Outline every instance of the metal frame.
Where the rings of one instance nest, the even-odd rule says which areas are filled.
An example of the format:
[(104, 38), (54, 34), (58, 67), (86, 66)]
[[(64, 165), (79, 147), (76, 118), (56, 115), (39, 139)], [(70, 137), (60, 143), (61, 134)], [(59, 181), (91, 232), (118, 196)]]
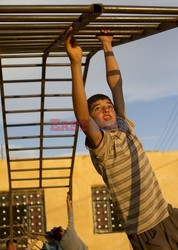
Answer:
[[(65, 32), (69, 26), (73, 27), (72, 34), (76, 37), (78, 44), (82, 47), (85, 60), (83, 64), (84, 70), (83, 72), (84, 84), (86, 81), (90, 59), (94, 56), (97, 51), (101, 50), (101, 43), (96, 39), (96, 35), (100, 34), (100, 29), (110, 29), (114, 36), (113, 41), (113, 46), (120, 45), (174, 28), (178, 27), (178, 8), (173, 7), (112, 6), (97, 4), (91, 5), (62, 5), (28, 6), (24, 5), (12, 6), (0, 6), (0, 51), (1, 55), (0, 66), (0, 75), (1, 97), (5, 143), (10, 194), (14, 189), (35, 188), (68, 188), (72, 191), (72, 177), (77, 143), (78, 131), (72, 134), (46, 134), (44, 131), (45, 127), (52, 125), (45, 118), (45, 113), (52, 112), (65, 112), (72, 111), (72, 108), (45, 108), (46, 97), (56, 98), (54, 97), (71, 97), (71, 93), (45, 93), (45, 87), (47, 82), (71, 82), (71, 78), (47, 78), (46, 71), (48, 67), (69, 68), (70, 63), (47, 63), (48, 59), (62, 58), (64, 61), (67, 56), (64, 47), (64, 42), (66, 38)], [(3, 79), (4, 70), (8, 70), (12, 68), (35, 68), (41, 69), (41, 78), (35, 79)], [(6, 86), (10, 84), (20, 84), (33, 83), (35, 82), (41, 83), (41, 89), (40, 93), (25, 95), (16, 94), (10, 95), (6, 94)], [(22, 99), (35, 98), (40, 100), (40, 108), (36, 109), (23, 109), (15, 110), (6, 108), (6, 101), (11, 100)], [(30, 114), (38, 113), (40, 117), (39, 122), (25, 123), (8, 123), (7, 117), (16, 114)], [(39, 134), (33, 135), (28, 134), (9, 136), (9, 128), (32, 128), (32, 126), (41, 128)], [(10, 141), (27, 140), (30, 139), (39, 139), (39, 147), (13, 148), (10, 147)], [(73, 149), (71, 155), (45, 158), (44, 154), (44, 150), (67, 149), (69, 148)], [(71, 138), (71, 145), (54, 146), (44, 145), (45, 138)], [(34, 150), (39, 150), (39, 158), (20, 157), (17, 159), (11, 158), (11, 152), (20, 151), (31, 151)], [(15, 63), (5, 64), (3, 60), (10, 59), (24, 59), (29, 59), (41, 58), (42, 63), (29, 63), (25, 62), (20, 64)], [(33, 168), (15, 168), (11, 166), (15, 162), (28, 162), (30, 161), (38, 161), (39, 167)], [(56, 161), (65, 160), (69, 160), (71, 165), (55, 167), (52, 166), (44, 167), (43, 162), (50, 160)], [(44, 172), (47, 171), (51, 172), (58, 170), (60, 175), (54, 177), (51, 173), (48, 177), (44, 177)], [(22, 185), (19, 187), (15, 185), (24, 182), (30, 182), (32, 186), (28, 187)], [(45, 185), (45, 180), (56, 180), (57, 184)], [(38, 177), (28, 178), (29, 172), (33, 173), (38, 171)], [(68, 170), (68, 174), (64, 176), (60, 174), (64, 170)], [(13, 225), (12, 215), (12, 211), (10, 211), (11, 217), (11, 230)], [(63, 184), (62, 180), (67, 180), (67, 184)], [(19, 175), (23, 172), (23, 178)], [(38, 184), (33, 184), (38, 180)], [(16, 177), (13, 176), (15, 172)]]

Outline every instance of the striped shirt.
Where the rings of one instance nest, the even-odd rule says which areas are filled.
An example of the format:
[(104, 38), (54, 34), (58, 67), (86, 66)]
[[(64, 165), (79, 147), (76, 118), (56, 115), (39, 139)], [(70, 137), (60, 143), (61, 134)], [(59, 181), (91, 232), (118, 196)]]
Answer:
[(138, 234), (146, 231), (156, 225), (168, 216), (167, 203), (164, 199), (157, 180), (142, 145), (133, 130), (134, 124), (129, 119), (123, 120), (123, 118), (117, 116), (117, 119), (119, 131), (112, 132), (110, 131), (103, 131), (103, 138), (97, 148), (91, 148), (86, 140), (86, 145), (89, 150), (92, 161), (99, 174), (102, 175), (104, 181), (108, 187), (117, 213), (126, 233), (130, 234), (134, 233)]

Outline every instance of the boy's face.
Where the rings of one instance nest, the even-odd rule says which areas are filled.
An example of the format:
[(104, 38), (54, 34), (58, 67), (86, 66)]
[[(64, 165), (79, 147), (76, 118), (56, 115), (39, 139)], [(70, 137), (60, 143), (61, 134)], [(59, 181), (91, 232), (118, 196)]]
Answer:
[(104, 100), (99, 100), (91, 104), (90, 111), (90, 115), (95, 121), (99, 127), (105, 129), (109, 130), (113, 130), (114, 127), (117, 131), (116, 124), (116, 115), (113, 104), (107, 99), (102, 99)]

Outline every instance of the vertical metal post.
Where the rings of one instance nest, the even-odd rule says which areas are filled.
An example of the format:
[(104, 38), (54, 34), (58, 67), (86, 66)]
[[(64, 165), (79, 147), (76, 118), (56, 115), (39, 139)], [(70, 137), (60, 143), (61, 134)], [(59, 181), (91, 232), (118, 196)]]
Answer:
[(6, 154), (7, 162), (8, 174), (9, 192), (9, 215), (10, 233), (10, 243), (12, 243), (13, 239), (13, 200), (12, 187), (11, 178), (10, 163), (9, 148), (8, 141), (7, 126), (5, 110), (5, 103), (4, 94), (3, 77), (2, 68), (1, 57), (0, 60), (0, 80), (1, 98), (2, 109), (3, 123), (4, 132), (5, 142)]
[(44, 98), (45, 92), (45, 87), (46, 71), (46, 65), (47, 57), (45, 56), (43, 56), (42, 63), (42, 73), (41, 90), (41, 106), (40, 123), (40, 146), (39, 165), (40, 171), (39, 175), (40, 183), (40, 189), (42, 186), (42, 175), (43, 161), (42, 163), (43, 155), (43, 143), (44, 127), (44, 106), (45, 96)]

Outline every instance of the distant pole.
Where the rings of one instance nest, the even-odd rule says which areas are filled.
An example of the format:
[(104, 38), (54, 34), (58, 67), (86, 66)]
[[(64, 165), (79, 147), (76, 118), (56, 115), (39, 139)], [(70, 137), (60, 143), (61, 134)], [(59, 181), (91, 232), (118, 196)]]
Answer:
[(3, 144), (1, 142), (1, 157), (2, 161), (4, 157), (3, 154)]

